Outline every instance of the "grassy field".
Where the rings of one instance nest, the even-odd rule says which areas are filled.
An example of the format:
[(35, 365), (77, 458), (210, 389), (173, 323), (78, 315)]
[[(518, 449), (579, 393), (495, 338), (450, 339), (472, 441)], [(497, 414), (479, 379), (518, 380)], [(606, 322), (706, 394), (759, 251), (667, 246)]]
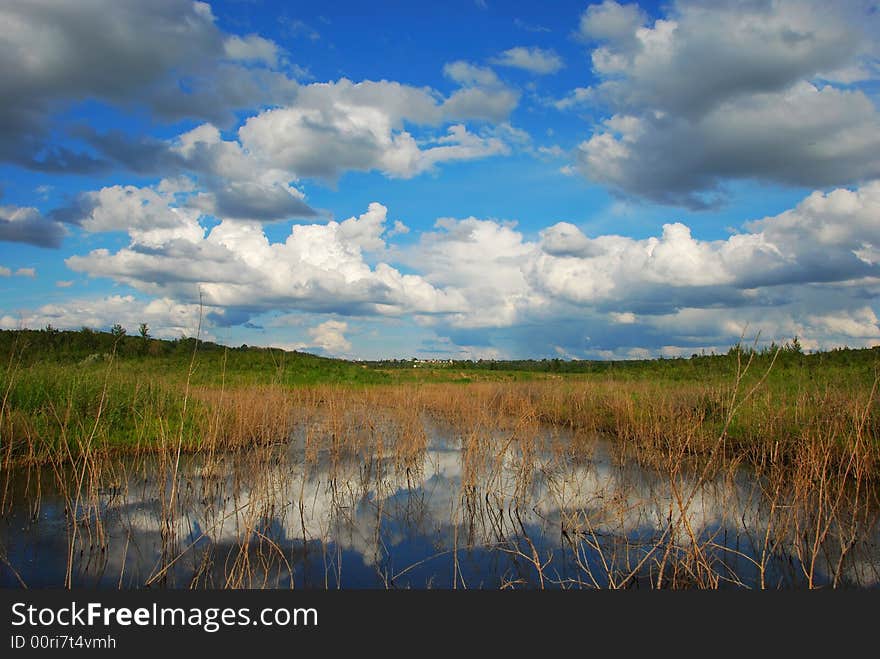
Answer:
[(803, 354), (795, 343), (757, 351), (736, 347), (723, 355), (622, 362), (563, 362), (559, 360), (507, 362), (459, 362), (439, 364), (404, 362), (357, 363), (294, 352), (243, 346), (232, 348), (188, 338), (172, 341), (83, 330), (74, 332), (44, 331), (0, 331), (0, 357), (5, 365), (0, 375), (0, 447), (6, 461), (45, 461), (52, 453), (65, 455), (91, 451), (147, 450), (172, 445), (190, 451), (207, 447), (242, 448), (253, 442), (282, 441), (304, 408), (352, 396), (368, 397), (374, 407), (403, 406), (446, 417), (466, 417), (492, 407), (504, 415), (618, 437), (632, 444), (667, 453), (687, 444), (687, 453), (708, 452), (722, 435), (732, 457), (773, 449), (789, 455), (810, 438), (819, 437), (844, 451), (857, 439), (876, 449), (878, 442), (877, 383), (878, 349)]
[[(219, 577), (227, 587), (252, 586), (261, 569), (240, 562), (256, 551), (254, 560), (290, 572), (296, 558), (283, 523), (271, 541), (260, 530), (278, 505), (294, 505), (301, 520), (308, 505), (303, 491), (274, 496), (274, 488), (320, 468), (327, 470), (325, 493), (351, 492), (352, 499), (327, 519), (344, 519), (374, 491), (426, 493), (411, 485), (426, 466), (430, 428), (440, 428), (457, 448), (462, 480), (451, 493), (454, 528), (489, 524), (492, 547), (524, 564), (541, 588), (554, 582), (546, 570), (553, 552), (538, 551), (519, 515), (531, 510), (535, 479), (544, 481), (551, 500), (565, 501), (575, 491), (592, 492), (588, 466), (598, 436), (608, 441), (619, 465), (635, 464), (664, 487), (654, 500), (628, 499), (627, 490), (608, 491), (595, 511), (593, 498), (562, 510), (558, 530), (580, 567), (576, 581), (556, 585), (578, 587), (719, 587), (725, 584), (772, 587), (780, 564), (797, 573), (789, 582), (808, 586), (874, 583), (880, 567), (872, 553), (880, 495), (880, 413), (878, 409), (878, 350), (872, 349), (803, 354), (795, 343), (759, 351), (736, 347), (724, 355), (632, 362), (349, 362), (272, 349), (220, 346), (188, 339), (168, 341), (85, 331), (0, 331), (0, 468), (5, 472), (0, 489), (0, 511), (20, 504), (39, 511), (43, 478), (63, 494), (64, 510), (78, 511), (68, 526), (64, 584), (70, 588), (84, 547), (105, 557), (104, 505), (108, 492), (144, 493), (161, 511), (162, 558), (147, 584), (162, 579), (189, 547), (173, 545), (196, 495), (209, 502), (227, 458), (246, 471), (248, 517), (232, 550), (237, 562)], [(758, 532), (745, 522), (741, 499), (722, 503), (724, 523), (748, 527), (749, 550), (726, 546), (717, 532), (698, 526), (703, 500), (737, 480), (740, 470), (748, 474), (749, 496), (761, 510)], [(628, 534), (606, 535), (594, 525), (658, 506), (667, 508), (656, 536), (632, 546)], [(302, 528), (302, 538), (319, 538), (322, 550), (336, 546), (326, 527), (318, 536)], [(197, 460), (205, 492), (194, 490), (193, 474), (180, 466)], [(228, 567), (222, 547), (203, 559)], [(303, 451), (286, 452), (282, 445), (296, 435)], [(549, 446), (540, 439), (547, 429), (563, 430)], [(0, 542), (0, 563), (13, 564)], [(136, 474), (137, 488), (119, 485)]]

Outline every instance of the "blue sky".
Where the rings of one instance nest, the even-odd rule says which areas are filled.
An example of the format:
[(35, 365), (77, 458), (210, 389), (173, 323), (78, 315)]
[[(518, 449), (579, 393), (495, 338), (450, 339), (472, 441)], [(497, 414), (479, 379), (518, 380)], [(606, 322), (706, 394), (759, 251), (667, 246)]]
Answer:
[(768, 342), (797, 336), (808, 349), (880, 344), (877, 298), (880, 287), (880, 118), (878, 104), (880, 11), (876, 2), (821, 3), (809, 1), (625, 3), (554, 2), (549, 8), (526, 2), (287, 3), (263, 1), (8, 0), (0, 10), (0, 263), (0, 326), (9, 327), (149, 325), (156, 336), (193, 335), (201, 312), (204, 336), (233, 344), (274, 345), (345, 357), (500, 357), (627, 358), (725, 350), (744, 333)]

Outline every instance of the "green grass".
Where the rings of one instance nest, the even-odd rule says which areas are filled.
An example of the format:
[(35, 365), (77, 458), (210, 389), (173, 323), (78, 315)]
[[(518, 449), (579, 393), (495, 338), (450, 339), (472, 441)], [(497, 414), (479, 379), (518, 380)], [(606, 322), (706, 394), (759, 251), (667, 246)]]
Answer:
[[(128, 336), (116, 337), (111, 334), (89, 330), (69, 331), (0, 330), (0, 360), (23, 369), (43, 371), (52, 366), (60, 366), (63, 374), (88, 379), (104, 373), (111, 358), (115, 369), (134, 377), (162, 376), (162, 381), (184, 383), (189, 375), (192, 385), (218, 385), (224, 382), (229, 385), (277, 384), (290, 386), (324, 383), (346, 383), (365, 384), (389, 382), (389, 375), (348, 361), (321, 357), (303, 352), (245, 346), (229, 347), (185, 337), (173, 341)], [(190, 372), (194, 351), (196, 356), (194, 367)]]
[(305, 353), (252, 347), (231, 348), (187, 338), (173, 341), (114, 335), (90, 331), (0, 331), (0, 397), (0, 449), (4, 454), (19, 453), (39, 461), (54, 451), (82, 452), (87, 447), (126, 450), (136, 446), (143, 448), (181, 440), (187, 448), (197, 448), (203, 441), (213, 413), (203, 402), (186, 394), (188, 390), (207, 387), (244, 388), (269, 385), (291, 387), (325, 384), (377, 384), (391, 381), (389, 375), (342, 360), (329, 359)]
[[(729, 424), (728, 435), (746, 444), (783, 436), (796, 438), (807, 422), (814, 429), (846, 406), (848, 418), (857, 418), (860, 404), (872, 412), (866, 418), (872, 438), (877, 435), (872, 390), (878, 373), (878, 349), (847, 349), (806, 355), (790, 344), (777, 351), (732, 350), (724, 355), (621, 362), (501, 361), (414, 365), (410, 362), (351, 362), (274, 348), (228, 347), (189, 338), (171, 341), (84, 331), (0, 331), (0, 454), (39, 460), (54, 451), (82, 452), (87, 447), (127, 450), (180, 442), (187, 448), (199, 448), (209, 433), (217, 434), (218, 417), (237, 416), (240, 429), (244, 412), (236, 408), (231, 392), (270, 388), (283, 402), (283, 391), (336, 384), (347, 388), (380, 385), (412, 386), (453, 384), (467, 386), (489, 383), (544, 386), (555, 406), (546, 416), (547, 421), (567, 424), (573, 420), (613, 433), (624, 418), (630, 428), (648, 428), (659, 423), (675, 434), (690, 423), (699, 423), (709, 436), (722, 428), (727, 421), (729, 395), (739, 367), (752, 360), (740, 392), (760, 384), (759, 390)], [(593, 399), (586, 416), (575, 409), (590, 391)], [(190, 395), (198, 390), (222, 390), (231, 397)]]

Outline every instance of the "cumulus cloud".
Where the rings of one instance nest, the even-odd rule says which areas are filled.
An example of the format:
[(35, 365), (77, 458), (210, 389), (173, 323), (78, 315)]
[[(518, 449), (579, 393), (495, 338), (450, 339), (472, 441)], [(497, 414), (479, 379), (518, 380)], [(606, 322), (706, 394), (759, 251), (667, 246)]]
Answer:
[[(814, 192), (794, 208), (781, 214), (745, 223), (743, 231), (724, 240), (705, 241), (694, 238), (689, 228), (681, 223), (666, 223), (660, 236), (641, 240), (611, 235), (589, 238), (573, 225), (559, 222), (541, 233), (540, 250), (522, 266), (530, 286), (548, 297), (554, 322), (546, 324), (546, 337), (527, 335), (528, 340), (552, 341), (577, 348), (582, 356), (626, 357), (629, 347), (650, 348), (653, 354), (690, 354), (690, 348), (728, 347), (746, 330), (753, 337), (758, 331), (767, 340), (786, 340), (797, 334), (807, 348), (827, 348), (837, 345), (874, 345), (880, 342), (880, 326), (871, 302), (880, 294), (880, 261), (876, 244), (880, 239), (874, 219), (880, 209), (880, 183), (875, 182), (854, 190), (838, 189), (828, 193)], [(579, 331), (573, 331), (565, 319), (578, 319)]]
[(308, 330), (310, 341), (298, 345), (297, 349), (317, 349), (321, 352), (336, 356), (343, 356), (351, 350), (353, 344), (344, 336), (348, 329), (348, 324), (342, 321), (328, 320)]
[(280, 47), (274, 42), (255, 34), (251, 34), (244, 37), (233, 35), (226, 38), (223, 44), (224, 55), (233, 60), (248, 62), (260, 62), (270, 66), (276, 66), (278, 62), (281, 51)]
[(504, 84), (492, 69), (460, 60), (448, 63), (444, 67), (444, 75), (463, 86), (444, 100), (440, 109), (443, 115), (451, 120), (480, 119), (496, 123), (504, 122), (519, 102), (519, 94)]
[(257, 35), (229, 36), (217, 27), (209, 4), (187, 0), (164, 0), (146, 3), (135, 0), (84, 0), (74, 3), (60, 3), (49, 0), (12, 0), (0, 6), (0, 58), (5, 63), (0, 89), (0, 157), (37, 168), (90, 170), (103, 166), (101, 160), (59, 145), (49, 146), (44, 141), (49, 114), (69, 104), (92, 98), (120, 106), (145, 105), (160, 117), (172, 120), (194, 116), (218, 122), (232, 120), (234, 110), (288, 101), (298, 86), (286, 73), (274, 67), (283, 59), (278, 45)]
[(448, 63), (444, 66), (444, 74), (449, 78), (465, 86), (483, 86), (488, 87), (497, 86), (502, 83), (494, 71), (487, 67), (483, 67), (461, 60), (452, 62)]
[[(162, 338), (178, 338), (182, 335), (194, 336), (198, 327), (200, 310), (199, 304), (182, 304), (166, 298), (147, 300), (136, 298), (131, 295), (115, 295), (99, 298), (70, 299), (60, 303), (47, 304), (18, 315), (0, 315), (0, 328), (15, 329), (19, 327), (40, 328), (50, 324), (58, 329), (77, 329), (84, 327), (106, 330), (117, 323), (129, 328), (135, 328), (145, 322), (150, 326), (152, 335)], [(202, 338), (211, 338), (209, 334), (202, 333)]]
[(857, 189), (837, 189), (827, 193), (814, 192), (792, 209), (775, 216), (745, 223), (747, 228), (754, 232), (762, 232), (770, 240), (786, 246), (788, 250), (803, 249), (811, 244), (822, 250), (834, 248), (857, 252), (859, 248), (880, 245), (880, 182), (874, 182)]
[[(225, 218), (269, 222), (317, 216), (317, 212), (306, 202), (304, 193), (294, 185), (297, 173), (274, 166), (269, 161), (245, 150), (238, 140), (224, 140), (218, 127), (206, 122), (167, 141), (146, 138), (134, 143), (124, 136), (113, 134), (98, 135), (88, 130), (85, 135), (97, 150), (121, 165), (143, 174), (163, 174), (166, 188), (174, 181), (182, 188), (173, 192), (199, 192), (189, 203), (204, 212)], [(73, 205), (54, 211), (54, 218), (76, 222), (91, 202), (85, 194)]]
[[(574, 151), (538, 146), (508, 122), (521, 97), (497, 72), (508, 66), (544, 76), (565, 65), (555, 51), (518, 45), (486, 60), (492, 67), (459, 60), (444, 65), (445, 91), (382, 80), (302, 83), (286, 49), (257, 34), (230, 34), (219, 28), (208, 4), (183, 0), (154, 2), (84, 0), (72, 6), (45, 0), (9, 0), (0, 9), (0, 58), (8, 65), (0, 76), (0, 158), (44, 171), (87, 172), (122, 165), (154, 185), (105, 184), (52, 211), (0, 205), (0, 240), (57, 248), (67, 233), (127, 236), (127, 245), (75, 254), (65, 261), (72, 271), (111, 280), (155, 299), (119, 296), (40, 307), (27, 316), (37, 325), (149, 323), (174, 336), (184, 330), (180, 319), (202, 297), (212, 326), (241, 325), (257, 314), (333, 313), (345, 318), (412, 317), (420, 330), (480, 355), (495, 355), (517, 343), (568, 356), (633, 356), (713, 348), (738, 337), (745, 323), (775, 337), (798, 334), (807, 347), (878, 341), (875, 300), (880, 291), (880, 167), (880, 119), (875, 98), (880, 17), (867, 3), (675, 1), (653, 19), (635, 5), (608, 0), (585, 8), (574, 35), (588, 48), (596, 84), (579, 87), (551, 103), (559, 110), (598, 108), (602, 116)], [(506, 154), (517, 144), (542, 157), (574, 157), (562, 171), (582, 174), (623, 194), (702, 209), (724, 202), (730, 179), (768, 181), (818, 190), (784, 213), (752, 220), (724, 240), (705, 240), (673, 217), (649, 238), (587, 234), (575, 224), (559, 221), (533, 237), (511, 221), (474, 217), (438, 219), (433, 229), (393, 242), (411, 229), (379, 203), (343, 221), (319, 221), (304, 192), (313, 179), (335, 182), (349, 172), (377, 172), (389, 178), (408, 179), (450, 163)], [(188, 120), (175, 136), (142, 137), (71, 126), (63, 111), (82, 101), (142, 111), (156, 121)], [(311, 348), (334, 354), (353, 354), (359, 333), (339, 318), (302, 329)], [(3, 277), (36, 275), (35, 269), (0, 266)], [(266, 223), (303, 219), (282, 236)]]
[(158, 247), (175, 240), (198, 241), (205, 234), (198, 221), (198, 212), (177, 206), (173, 192), (163, 192), (162, 188), (167, 188), (167, 181), (157, 189), (115, 185), (93, 192), (82, 193), (78, 202), (82, 215), (76, 219), (83, 229), (91, 233), (120, 231), (129, 233), (133, 244), (148, 247)]
[(182, 168), (194, 171), (202, 191), (195, 203), (206, 212), (229, 219), (273, 221), (295, 218), (312, 217), (318, 214), (305, 202), (305, 195), (290, 182), (297, 174), (274, 165), (256, 153), (249, 153), (237, 140), (223, 140), (217, 127), (211, 124), (203, 124), (175, 138), (169, 151)]
[(622, 5), (614, 0), (606, 0), (600, 3), (590, 5), (583, 13), (580, 18), (578, 36), (584, 40), (606, 40), (616, 44), (623, 50), (630, 53), (638, 47), (636, 32), (646, 21), (646, 14), (635, 4), (628, 4)]
[(45, 217), (34, 207), (0, 206), (0, 241), (5, 241), (31, 244), (41, 247), (54, 248), (59, 247), (67, 231), (61, 223)]
[(605, 78), (598, 90), (620, 108), (653, 109), (685, 116), (698, 116), (736, 97), (784, 90), (799, 82), (817, 77), (833, 79), (833, 71), (869, 55), (876, 48), (870, 26), (878, 21), (866, 11), (859, 17), (858, 2), (842, 8), (828, 3), (783, 0), (774, 3), (730, 1), (715, 3), (681, 0), (675, 3), (666, 19), (658, 19), (651, 26), (638, 8), (610, 1), (588, 8), (581, 22), (582, 33), (599, 41), (591, 54), (594, 72)]
[(872, 183), (854, 190), (838, 189), (828, 193), (814, 192), (790, 211), (744, 224), (744, 231), (723, 240), (699, 240), (684, 223), (668, 222), (659, 236), (641, 239), (612, 235), (589, 237), (573, 224), (561, 222), (546, 228), (535, 242), (524, 239), (511, 223), (471, 218), (438, 220), (436, 232), (428, 233), (402, 257), (436, 287), (467, 299), (466, 311), (433, 316), (421, 321), (462, 345), (498, 340), (516, 344), (524, 355), (558, 346), (583, 357), (631, 357), (630, 348), (650, 349), (652, 354), (690, 354), (691, 348), (709, 349), (734, 343), (747, 326), (751, 335), (760, 330), (766, 340), (785, 340), (797, 334), (815, 348), (842, 344), (867, 345), (880, 340), (880, 328), (869, 303), (880, 291), (880, 263), (876, 222), (880, 201), (880, 183)]
[(485, 70), (468, 73), (453, 66), (455, 77), (466, 85), (446, 98), (431, 89), (414, 87), (390, 81), (365, 81), (357, 83), (347, 80), (301, 86), (295, 101), (248, 116), (233, 139), (225, 139), (217, 126), (206, 122), (166, 142), (150, 140), (135, 143), (118, 135), (87, 135), (90, 142), (108, 157), (138, 171), (188, 175), (196, 179), (202, 191), (198, 207), (217, 216), (247, 220), (272, 221), (316, 216), (296, 182), (303, 178), (317, 178), (334, 181), (347, 171), (379, 171), (392, 178), (410, 178), (446, 162), (482, 158), (509, 152), (508, 140), (515, 139), (514, 130), (485, 126), (476, 134), (465, 125), (469, 121), (505, 121), (519, 98), (493, 75), (485, 78)]
[(754, 95), (724, 104), (693, 121), (673, 114), (644, 116), (616, 115), (606, 121), (576, 150), (577, 166), (586, 176), (630, 194), (639, 195), (663, 203), (700, 208), (710, 207), (723, 200), (722, 183), (729, 178), (767, 180), (798, 186), (821, 187), (869, 180), (880, 175), (880, 113), (862, 91), (841, 90), (802, 83), (781, 93)]
[(422, 322), (443, 322), (460, 327), (482, 327), (511, 325), (521, 319), (526, 310), (541, 303), (541, 299), (532, 292), (525, 278), (522, 266), (532, 258), (535, 246), (525, 242), (521, 233), (515, 230), (515, 223), (479, 219), (470, 217), (465, 219), (441, 218), (435, 223), (436, 231), (423, 234), (419, 243), (402, 257), (406, 263), (419, 268), (427, 282), (456, 294), (467, 302), (460, 310), (447, 314), (441, 319), (423, 318)]
[[(422, 313), (446, 312), (461, 307), (462, 299), (433, 287), (420, 276), (403, 274), (383, 261), (370, 266), (364, 255), (369, 252), (381, 252), (386, 245), (383, 236), (387, 229), (387, 208), (374, 202), (364, 214), (340, 222), (294, 225), (285, 242), (272, 243), (258, 222), (224, 220), (209, 230), (189, 230), (188, 224), (151, 235), (150, 245), (144, 245), (143, 235), (137, 226), (129, 229), (130, 245), (114, 253), (101, 249), (68, 258), (65, 263), (74, 271), (110, 278), (150, 294), (188, 301), (198, 300), (201, 295), (207, 305), (232, 310), (228, 318), (247, 320), (248, 314), (271, 310), (293, 309), (331, 312), (394, 315), (416, 310)], [(166, 208), (170, 219), (177, 216), (173, 208)]]
[(472, 87), (465, 87), (453, 93), (449, 98), (444, 101), (442, 108), (444, 115), (453, 120), (461, 120), (469, 118), (496, 123), (504, 122), (518, 103), (519, 99), (518, 93), (506, 87), (498, 88)]
[[(390, 219), (386, 207), (374, 202), (363, 214), (338, 222), (294, 225), (283, 242), (271, 242), (258, 221), (223, 220), (208, 231), (187, 211), (174, 206), (182, 184), (168, 181), (154, 189), (106, 188), (97, 193), (98, 202), (81, 221), (86, 230), (127, 230), (131, 245), (115, 252), (104, 249), (66, 259), (71, 270), (110, 279), (156, 297), (192, 304), (201, 296), (207, 306), (226, 312), (213, 318), (216, 325), (238, 325), (259, 313), (327, 312), (364, 318), (411, 315), (419, 325), (460, 345), (495, 349), (497, 336), (524, 346), (558, 346), (580, 356), (622, 355), (622, 348), (675, 349), (721, 346), (737, 339), (746, 323), (769, 339), (797, 334), (818, 347), (843, 342), (866, 344), (880, 337), (869, 301), (880, 293), (880, 234), (875, 220), (880, 209), (880, 181), (857, 188), (813, 193), (789, 211), (744, 223), (742, 231), (722, 240), (699, 240), (683, 222), (667, 222), (659, 235), (641, 239), (617, 235), (587, 236), (578, 226), (561, 221), (544, 229), (536, 240), (527, 239), (510, 220), (442, 218), (405, 247), (388, 243), (404, 224)], [(392, 263), (408, 267), (406, 275)]]
[(553, 106), (559, 110), (567, 110), (571, 108), (582, 106), (595, 102), (595, 90), (590, 87), (577, 87), (569, 92), (562, 98), (550, 101)]
[(562, 59), (556, 52), (535, 47), (514, 47), (503, 52), (491, 61), (496, 65), (522, 69), (538, 75), (544, 75), (556, 73), (564, 67), (564, 63)]
[(603, 105), (612, 113), (579, 148), (577, 163), (584, 175), (621, 191), (665, 203), (702, 207), (721, 201), (726, 179), (758, 179), (811, 188), (855, 183), (880, 177), (880, 112), (863, 90), (838, 84), (869, 78), (877, 53), (875, 35), (880, 19), (862, 3), (842, 4), (785, 1), (765, 3), (678, 1), (665, 17), (651, 23), (637, 7), (608, 1), (589, 7), (582, 16), (579, 34), (592, 43), (592, 67), (600, 82), (596, 87), (579, 89), (557, 103), (561, 110), (585, 102)]
[(498, 138), (483, 138), (471, 133), (461, 123), (450, 127), (446, 135), (435, 140), (431, 146), (422, 148), (412, 135), (405, 130), (394, 132), (389, 116), (370, 108), (329, 108), (325, 110), (303, 110), (296, 107), (269, 111), (248, 121), (241, 131), (242, 141), (248, 149), (280, 167), (306, 176), (336, 179), (345, 171), (363, 171), (378, 170), (392, 177), (409, 178), (431, 168), (438, 163), (451, 160), (478, 158), (505, 152), (507, 148)]
[[(769, 308), (758, 307), (729, 310), (687, 308), (668, 314), (647, 317), (640, 319), (646, 327), (656, 330), (660, 335), (695, 344), (708, 340), (717, 342), (717, 346), (728, 346), (741, 335), (754, 336), (760, 334), (767, 343), (771, 340), (784, 341), (797, 336), (804, 348), (810, 350), (827, 349), (844, 345), (855, 346), (867, 346), (880, 345), (880, 321), (872, 308), (854, 299), (827, 301), (828, 290), (820, 292), (803, 290), (796, 293), (797, 300), (787, 304)], [(824, 303), (820, 299), (823, 295), (827, 297)]]
[(299, 176), (335, 179), (348, 170), (363, 171), (378, 170), (392, 177), (409, 178), (445, 161), (478, 158), (506, 152), (507, 146), (498, 138), (475, 135), (462, 124), (450, 125), (445, 135), (420, 143), (404, 126), (405, 122), (426, 125), (440, 124), (451, 119), (505, 117), (512, 108), (504, 101), (500, 112), (496, 107), (494, 99), (499, 96), (506, 98), (506, 89), (467, 87), (439, 104), (430, 91), (384, 81), (356, 83), (343, 79), (337, 82), (310, 85), (302, 90), (296, 105), (269, 110), (248, 119), (239, 131), (241, 146), (257, 160)]
[[(568, 356), (633, 357), (645, 350), (667, 355), (728, 345), (737, 340), (745, 327), (771, 340), (800, 336), (805, 346), (870, 345), (880, 340), (880, 329), (872, 302), (880, 293), (880, 182), (812, 193), (788, 211), (743, 223), (741, 231), (721, 240), (701, 240), (682, 222), (669, 221), (656, 236), (640, 239), (617, 235), (589, 236), (573, 223), (557, 222), (529, 240), (512, 220), (439, 218), (434, 228), (399, 246), (388, 242), (407, 227), (379, 203), (371, 203), (364, 213), (341, 221), (293, 225), (283, 241), (271, 241), (260, 221), (222, 218), (210, 228), (200, 222), (201, 211), (191, 203), (202, 195), (189, 179), (165, 179), (153, 187), (111, 186), (81, 196), (77, 214), (67, 217), (91, 233), (126, 232), (130, 244), (119, 250), (100, 249), (65, 260), (70, 270), (115, 281), (163, 301), (158, 308), (190, 309), (201, 298), (213, 326), (240, 325), (261, 313), (333, 313), (362, 319), (409, 316), (425, 330), (485, 354), (502, 354), (499, 345), (520, 346), (523, 354), (563, 349)], [(69, 313), (68, 323), (95, 325), (113, 320), (98, 312), (99, 302), (80, 301), (73, 311), (65, 305), (40, 309), (27, 316), (39, 327)], [(309, 346), (335, 355), (355, 352), (344, 320), (313, 326)], [(108, 308), (118, 317), (128, 303), (136, 310), (142, 302), (113, 298)], [(161, 321), (175, 334), (183, 325), (169, 317)], [(182, 152), (197, 143), (189, 138), (179, 141)]]
[[(202, 188), (201, 208), (225, 218), (266, 221), (315, 216), (295, 182), (304, 177), (335, 179), (347, 171), (380, 171), (391, 177), (409, 178), (447, 161), (478, 158), (508, 152), (499, 139), (473, 130), (467, 122), (504, 123), (518, 103), (519, 94), (502, 83), (490, 70), (453, 62), (446, 73), (460, 86), (447, 96), (434, 90), (384, 80), (355, 83), (347, 80), (302, 86), (295, 78), (299, 70), (279, 44), (257, 34), (231, 34), (219, 29), (209, 4), (184, 0), (152, 2), (88, 0), (70, 6), (48, 0), (15, 0), (0, 7), (0, 57), (7, 65), (0, 82), (0, 159), (50, 173), (96, 173), (121, 165), (137, 173), (167, 177), (185, 174), (197, 177)], [(146, 109), (154, 120), (170, 122), (185, 119), (203, 120), (205, 124), (170, 142), (97, 129), (60, 120), (60, 112), (89, 99), (125, 110)], [(235, 126), (242, 116), (248, 117), (234, 139), (221, 139), (219, 130)]]
[(880, 183), (875, 182), (856, 190), (838, 189), (826, 194), (815, 192), (794, 208), (781, 214), (745, 224), (748, 231), (717, 241), (696, 240), (688, 227), (678, 222), (664, 225), (662, 235), (642, 240), (610, 235), (588, 238), (577, 227), (566, 223), (555, 224), (542, 232), (542, 252), (529, 267), (529, 275), (534, 285), (573, 303), (623, 307), (622, 311), (644, 310), (655, 314), (681, 306), (707, 307), (723, 301), (729, 306), (777, 302), (779, 293), (771, 289), (781, 284), (803, 284), (855, 280), (880, 275), (880, 264), (873, 251), (880, 238), (875, 219), (880, 208)]

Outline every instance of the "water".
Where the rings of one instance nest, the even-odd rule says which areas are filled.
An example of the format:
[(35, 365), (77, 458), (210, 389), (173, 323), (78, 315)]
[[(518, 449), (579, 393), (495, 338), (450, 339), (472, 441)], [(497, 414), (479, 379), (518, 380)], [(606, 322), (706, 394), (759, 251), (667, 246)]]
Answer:
[[(4, 475), (4, 514), (0, 520), (0, 582), (1, 586), (129, 588), (155, 587), (390, 588), (565, 588), (670, 586), (771, 587), (826, 585), (873, 587), (880, 583), (880, 525), (874, 511), (843, 506), (823, 517), (808, 500), (797, 504), (792, 494), (775, 490), (746, 467), (702, 478), (698, 464), (671, 472), (627, 458), (616, 444), (599, 438), (580, 438), (538, 427), (515, 436), (498, 431), (475, 439), (426, 422), (422, 440), (406, 443), (395, 433), (374, 432), (369, 441), (307, 440), (304, 428), (288, 443), (238, 453), (182, 455), (174, 478), (174, 460), (155, 456), (105, 458), (87, 470), (81, 487), (74, 467), (18, 469)], [(828, 531), (815, 543), (816, 530)]]

